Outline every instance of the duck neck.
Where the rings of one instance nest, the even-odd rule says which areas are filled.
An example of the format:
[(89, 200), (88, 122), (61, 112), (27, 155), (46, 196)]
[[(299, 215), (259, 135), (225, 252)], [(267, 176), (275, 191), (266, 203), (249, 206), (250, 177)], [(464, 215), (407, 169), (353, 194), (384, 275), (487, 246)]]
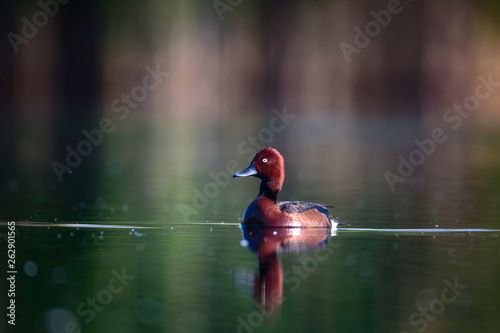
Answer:
[(259, 196), (263, 196), (271, 200), (276, 203), (278, 195), (282, 187), (283, 180), (267, 179), (262, 179), (260, 186)]

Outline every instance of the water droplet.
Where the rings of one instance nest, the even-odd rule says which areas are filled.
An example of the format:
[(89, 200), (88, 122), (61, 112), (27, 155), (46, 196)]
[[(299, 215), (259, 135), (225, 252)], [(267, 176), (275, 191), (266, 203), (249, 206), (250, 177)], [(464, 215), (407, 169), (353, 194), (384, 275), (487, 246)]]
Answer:
[(64, 268), (60, 267), (54, 267), (52, 270), (52, 277), (53, 281), (59, 284), (63, 284), (65, 283), (67, 278), (67, 274)]
[(35, 277), (37, 274), (38, 268), (36, 264), (32, 261), (26, 261), (24, 265), (24, 268), (25, 274), (31, 277)]
[(66, 332), (67, 328), (71, 327), (71, 330), (76, 332), (80, 330), (80, 324), (78, 319), (76, 315), (72, 312), (63, 308), (52, 308), (45, 313), (44, 320), (47, 331), (52, 332)]

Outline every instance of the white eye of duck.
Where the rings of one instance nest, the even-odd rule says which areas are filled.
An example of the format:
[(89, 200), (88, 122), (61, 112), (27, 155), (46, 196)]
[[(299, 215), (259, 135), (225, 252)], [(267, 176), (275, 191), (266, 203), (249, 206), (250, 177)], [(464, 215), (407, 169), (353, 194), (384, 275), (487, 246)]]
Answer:
[(265, 158), (261, 160), (264, 162), (264, 163), (268, 161), (268, 160), (269, 159)]

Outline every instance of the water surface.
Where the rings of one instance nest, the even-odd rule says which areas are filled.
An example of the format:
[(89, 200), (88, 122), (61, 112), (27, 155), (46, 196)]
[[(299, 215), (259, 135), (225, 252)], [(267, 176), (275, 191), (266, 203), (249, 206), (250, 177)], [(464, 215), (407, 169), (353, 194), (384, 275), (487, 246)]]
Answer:
[[(500, 196), (500, 161), (496, 160), (497, 134), (466, 142), (467, 132), (458, 133), (443, 145), (392, 192), (384, 179), (384, 171), (397, 171), (399, 154), (406, 156), (414, 147), (413, 139), (425, 135), (395, 122), (344, 122), (340, 119), (297, 120), (270, 143), (284, 154), (287, 174), (280, 200), (302, 200), (336, 205), (331, 214), (349, 225), (333, 234), (325, 230), (273, 229), (246, 234), (239, 226), (244, 210), (258, 192), (258, 179), (231, 179), (227, 170), (229, 160), (244, 168), (252, 154), (240, 154), (238, 144), (259, 128), (217, 131), (219, 124), (208, 123), (192, 128), (173, 123), (144, 127), (140, 141), (119, 130), (61, 183), (55, 182), (49, 164), (27, 165), (0, 190), (0, 230), (4, 230), (6, 221), (16, 221), (17, 321), (15, 329), (0, 321), (3, 331), (34, 332), (177, 332), (496, 332), (500, 331), (500, 243), (499, 236)], [(183, 128), (191, 133), (178, 140)], [(0, 248), (7, 249), (3, 233)], [(0, 305), (7, 306), (5, 295)]]
[[(73, 321), (85, 332), (285, 332), (289, 331), (392, 332), (414, 332), (425, 327), (428, 332), (496, 332), (498, 327), (499, 292), (500, 242), (497, 231), (409, 231), (337, 230), (275, 229), (242, 231), (237, 223), (206, 223), (194, 224), (127, 221), (121, 228), (108, 225), (51, 225), (19, 222), (17, 231), (18, 255), (18, 317), (32, 320), (19, 320), (16, 329), (27, 332), (64, 332), (66, 323)], [(430, 308), (436, 313), (421, 314), (418, 308)], [(275, 299), (270, 298), (271, 291), (275, 291)], [(459, 286), (451, 291), (449, 284)]]

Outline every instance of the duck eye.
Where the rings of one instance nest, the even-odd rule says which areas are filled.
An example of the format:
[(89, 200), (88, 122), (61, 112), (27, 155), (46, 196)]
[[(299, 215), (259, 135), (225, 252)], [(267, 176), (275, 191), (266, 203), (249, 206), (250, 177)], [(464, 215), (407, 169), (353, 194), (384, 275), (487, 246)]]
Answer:
[(265, 158), (261, 160), (264, 162), (264, 163), (268, 161), (268, 160), (269, 159)]

